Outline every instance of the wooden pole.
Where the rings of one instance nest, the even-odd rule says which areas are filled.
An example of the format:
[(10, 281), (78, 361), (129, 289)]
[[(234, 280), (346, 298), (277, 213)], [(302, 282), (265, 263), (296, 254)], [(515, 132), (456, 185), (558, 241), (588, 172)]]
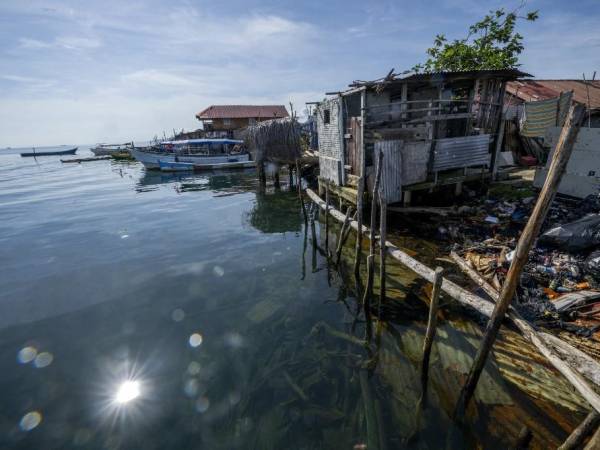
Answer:
[(346, 239), (349, 234), (350, 228), (350, 215), (352, 212), (353, 208), (349, 206), (347, 209), (345, 219), (342, 225), (338, 239), (338, 242), (336, 248), (336, 264), (339, 264), (341, 256), (342, 249)]
[[(546, 357), (549, 363), (568, 380), (581, 396), (600, 412), (600, 395), (590, 386), (588, 381), (579, 373), (584, 373), (592, 379), (595, 371), (591, 367), (586, 369), (589, 364), (582, 366), (554, 350), (555, 345), (543, 333), (539, 333), (515, 311), (511, 310), (508, 315), (523, 337), (533, 345), (542, 355)], [(486, 317), (491, 317), (494, 309), (494, 304), (488, 300), (478, 296), (463, 288), (448, 279), (444, 278), (440, 289), (463, 305), (474, 309)], [(386, 240), (386, 248), (388, 255), (397, 260), (429, 282), (434, 282), (434, 270), (409, 255), (390, 242)], [(325, 203), (312, 189), (307, 189), (306, 192), (313, 202), (317, 204), (321, 209), (325, 210)], [(357, 221), (351, 221), (350, 226), (360, 234), (368, 233), (368, 228), (363, 225), (359, 230)], [(345, 215), (333, 208), (330, 213), (337, 221), (342, 222)], [(591, 371), (589, 375), (584, 370)]]
[[(363, 217), (363, 208), (364, 190), (366, 174), (366, 163), (364, 143), (364, 130), (366, 117), (365, 108), (367, 107), (366, 98), (366, 90), (361, 90), (361, 108), (360, 129), (358, 135), (358, 139), (355, 139), (355, 145), (359, 155), (359, 177), (357, 187), (357, 217), (358, 229), (362, 229)], [(355, 252), (354, 273), (357, 291), (356, 296), (360, 295), (358, 291), (360, 286), (360, 261), (362, 253), (362, 233), (357, 233)]]
[(380, 209), (380, 253), (379, 257), (380, 267), (380, 288), (378, 308), (378, 320), (381, 320), (381, 306), (386, 297), (386, 257), (387, 253), (386, 249), (387, 231), (387, 204), (384, 196), (380, 191), (379, 195)]
[[(306, 209), (306, 207), (303, 200), (302, 191), (302, 185), (300, 171), (300, 167), (299, 160), (296, 160), (297, 184), (297, 190), (302, 209), (305, 225), (306, 226), (308, 226), (308, 215)], [(291, 169), (292, 166), (290, 164), (290, 180), (292, 180)], [(290, 185), (291, 187), (291, 182)]]
[(443, 280), (443, 269), (438, 266), (435, 270), (432, 293), (429, 311), (428, 322), (423, 347), (423, 355), (421, 367), (422, 404), (427, 406), (427, 391), (428, 379), (429, 363), (432, 345), (435, 337), (437, 324), (437, 315), (442, 282)]
[(474, 360), (466, 382), (461, 391), (454, 415), (457, 419), (461, 419), (474, 392), (488, 356), (499, 330), (504, 317), (513, 297), (524, 266), (528, 260), (529, 252), (534, 241), (537, 237), (558, 188), (562, 176), (571, 155), (585, 109), (582, 105), (577, 104), (571, 107), (566, 123), (559, 138), (545, 182), (532, 213), (520, 237), (515, 254), (494, 311), (488, 323), (480, 346)]
[(586, 437), (600, 425), (600, 414), (596, 410), (592, 410), (586, 417), (582, 423), (577, 427), (573, 431), (565, 441), (557, 450), (574, 450), (580, 448)]
[(329, 210), (330, 206), (329, 189), (329, 184), (327, 181), (326, 188), (326, 198), (325, 221), (325, 251), (328, 258), (330, 253), (329, 248)]
[(370, 242), (370, 246), (369, 255), (367, 261), (367, 281), (362, 302), (367, 324), (367, 336), (370, 337), (370, 326), (372, 289), (374, 276), (374, 257), (375, 235), (375, 229), (377, 218), (377, 201), (379, 197), (379, 186), (381, 177), (383, 158), (383, 152), (380, 151), (377, 161), (376, 173), (371, 200), (371, 213)]

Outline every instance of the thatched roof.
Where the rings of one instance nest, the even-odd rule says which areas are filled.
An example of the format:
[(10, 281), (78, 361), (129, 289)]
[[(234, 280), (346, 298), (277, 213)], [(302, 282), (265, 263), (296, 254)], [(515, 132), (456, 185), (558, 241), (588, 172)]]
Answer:
[(301, 155), (301, 125), (293, 118), (285, 118), (261, 122), (247, 128), (244, 139), (255, 160), (258, 161), (269, 161), (283, 163), (294, 163)]

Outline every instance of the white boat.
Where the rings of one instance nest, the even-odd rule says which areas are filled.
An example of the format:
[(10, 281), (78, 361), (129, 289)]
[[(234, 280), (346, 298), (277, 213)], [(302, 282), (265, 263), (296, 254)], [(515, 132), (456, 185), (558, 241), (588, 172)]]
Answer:
[(92, 153), (97, 156), (111, 155), (115, 153), (122, 153), (129, 152), (133, 147), (133, 142), (122, 144), (103, 144), (105, 143), (98, 144), (94, 147), (90, 149)]
[(251, 162), (249, 154), (235, 150), (241, 147), (243, 141), (227, 139), (190, 139), (192, 140), (172, 141), (164, 142), (152, 147), (132, 147), (131, 152), (132, 156), (143, 164), (147, 169), (161, 169), (161, 161), (167, 170), (168, 164), (177, 163), (193, 163), (193, 170), (211, 169), (216, 165), (223, 164), (222, 168), (232, 168), (239, 164)]
[(198, 171), (209, 170), (238, 169), (252, 168), (256, 166), (255, 161), (241, 161), (210, 164), (201, 164), (186, 162), (169, 162), (161, 160), (159, 163), (160, 170), (164, 172)]

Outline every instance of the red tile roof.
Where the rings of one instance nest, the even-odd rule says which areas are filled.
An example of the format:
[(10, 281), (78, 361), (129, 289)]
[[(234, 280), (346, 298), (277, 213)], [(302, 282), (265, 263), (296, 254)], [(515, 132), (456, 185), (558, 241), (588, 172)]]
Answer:
[(289, 115), (284, 105), (213, 105), (195, 115), (198, 120), (225, 119), (250, 118), (281, 118), (288, 117)]
[[(582, 80), (519, 80), (508, 82), (506, 89), (508, 93), (516, 96), (523, 101), (534, 101), (547, 99), (556, 97), (562, 92), (573, 90), (573, 98), (576, 102), (588, 105), (586, 85)], [(591, 109), (600, 109), (600, 80), (587, 82), (589, 90), (590, 102)]]

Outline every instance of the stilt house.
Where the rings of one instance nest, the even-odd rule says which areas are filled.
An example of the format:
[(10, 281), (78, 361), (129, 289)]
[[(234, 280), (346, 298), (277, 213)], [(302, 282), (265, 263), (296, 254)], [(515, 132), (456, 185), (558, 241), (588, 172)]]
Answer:
[(530, 76), (516, 69), (426, 73), (402, 76), (391, 74), (384, 78), (370, 82), (356, 81), (344, 92), (328, 93), (328, 97), (317, 105), (317, 123), (319, 146), (320, 186), (326, 183), (339, 195), (352, 202), (356, 202), (356, 186), (361, 178), (370, 186), (373, 181), (376, 161), (374, 157), (383, 151), (382, 192), (387, 203), (404, 202), (409, 203), (412, 190), (433, 189), (441, 185), (456, 184), (458, 190), (464, 181), (489, 178), (496, 169), (496, 156), (500, 150), (498, 137), (507, 81)]

